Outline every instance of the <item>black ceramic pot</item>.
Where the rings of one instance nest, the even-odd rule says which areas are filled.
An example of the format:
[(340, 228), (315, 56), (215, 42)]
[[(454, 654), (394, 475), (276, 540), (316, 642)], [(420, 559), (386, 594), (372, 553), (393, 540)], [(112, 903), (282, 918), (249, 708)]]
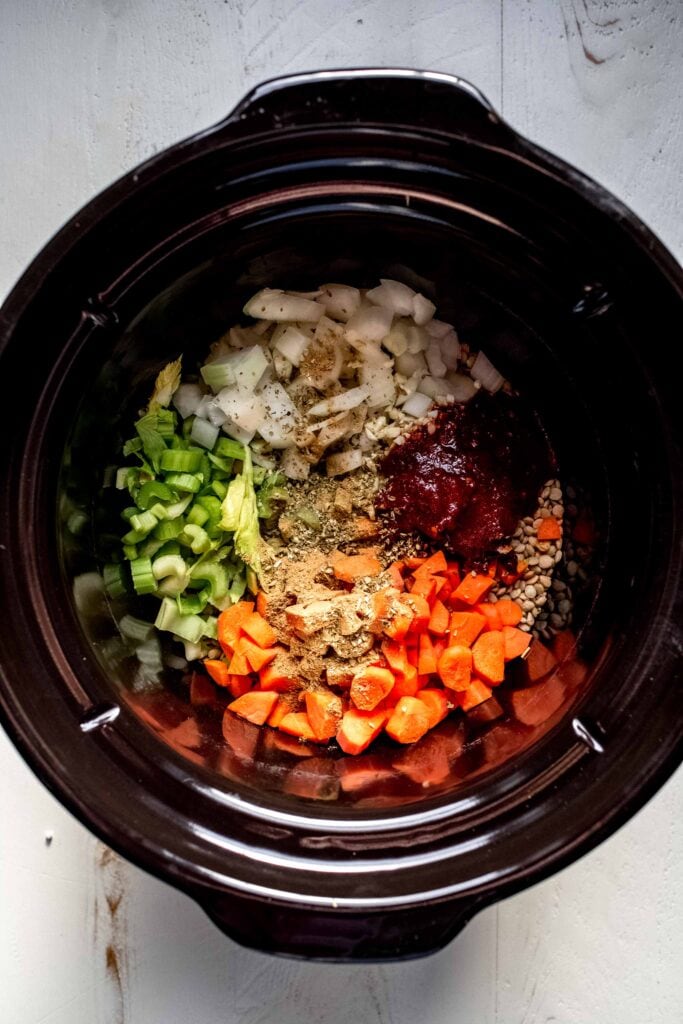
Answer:
[[(593, 182), (511, 131), (472, 86), (448, 76), (407, 71), (352, 71), (294, 76), (258, 87), (223, 123), (153, 158), (92, 201), (47, 245), (19, 282), (0, 313), (2, 408), (13, 408), (10, 443), (2, 446), (0, 695), (4, 725), (35, 773), (78, 818), (121, 854), (192, 895), (231, 937), (265, 951), (338, 960), (402, 958), (443, 947), (479, 909), (567, 864), (616, 829), (646, 801), (678, 764), (681, 752), (681, 565), (680, 388), (668, 341), (683, 331), (683, 273), (636, 216)], [(170, 672), (161, 694), (141, 694), (116, 643), (114, 623), (96, 588), (73, 597), (73, 579), (97, 568), (103, 474), (159, 366), (182, 351), (190, 362), (235, 320), (247, 295), (265, 284), (304, 288), (334, 279), (370, 285), (382, 274), (417, 284), (474, 345), (479, 345), (532, 400), (546, 423), (579, 515), (591, 522), (592, 551), (574, 601), (580, 660), (558, 681), (562, 696), (552, 717), (535, 728), (506, 716), (469, 727), (464, 750), (437, 785), (425, 786), (387, 742), (352, 780), (331, 751), (303, 758), (247, 724), (224, 739), (219, 718), (195, 714)], [(445, 722), (454, 750), (463, 747), (462, 724)], [(71, 533), (74, 509), (84, 510), (90, 525)]]

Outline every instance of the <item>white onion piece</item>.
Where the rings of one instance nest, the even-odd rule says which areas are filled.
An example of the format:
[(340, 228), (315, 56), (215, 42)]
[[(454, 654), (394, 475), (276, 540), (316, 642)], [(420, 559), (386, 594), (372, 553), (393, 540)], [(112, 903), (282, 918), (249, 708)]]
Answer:
[(364, 363), (359, 372), (359, 379), (362, 385), (368, 388), (367, 403), (369, 409), (384, 408), (394, 402), (396, 392), (393, 372), (390, 366), (375, 366)]
[(276, 349), (272, 352), (273, 358), (273, 366), (278, 379), (287, 381), (291, 378), (294, 367), (290, 360), (283, 355)]
[(441, 357), (449, 370), (457, 370), (460, 356), (460, 345), (458, 337), (455, 331), (449, 331), (441, 337), (438, 341), (441, 353)]
[(278, 289), (263, 289), (257, 293), (247, 302), (243, 308), (244, 313), (257, 319), (265, 319), (279, 322), (290, 321), (316, 322), (325, 311), (322, 305), (310, 299), (290, 295)]
[(236, 353), (233, 358), (233, 367), (235, 375), (236, 388), (254, 391), (269, 363), (268, 358), (260, 346), (256, 345)]
[(335, 415), (315, 425), (312, 429), (319, 430), (317, 437), (317, 448), (324, 449), (340, 440), (347, 434), (352, 423), (353, 412), (343, 412)]
[(426, 350), (429, 342), (429, 336), (423, 327), (418, 327), (410, 321), (406, 321), (407, 325), (407, 334), (408, 344), (407, 351), (412, 354), (415, 354)]
[(326, 468), (328, 477), (338, 476), (356, 470), (362, 465), (363, 459), (363, 452), (359, 449), (349, 449), (330, 456), (326, 461)]
[[(253, 434), (266, 416), (266, 410), (263, 398), (246, 389), (236, 387), (223, 389), (217, 397), (218, 404), (231, 423), (244, 430)], [(228, 424), (226, 423), (223, 428), (228, 432)]]
[(453, 373), (449, 373), (446, 378), (453, 388), (455, 401), (463, 403), (470, 400), (476, 394), (478, 389), (471, 377), (461, 374)]
[(295, 425), (286, 421), (278, 421), (266, 416), (266, 419), (260, 422), (258, 428), (259, 435), (274, 449), (284, 449), (288, 447), (292, 444), (293, 436)]
[(252, 334), (258, 337), (262, 337), (273, 325), (273, 321), (261, 320), (250, 327)]
[(418, 371), (427, 372), (427, 363), (423, 354), (418, 352), (414, 354), (406, 352), (395, 359), (395, 367), (397, 372), (406, 377), (410, 377)]
[(446, 363), (443, 361), (439, 344), (435, 341), (431, 341), (428, 346), (426, 352), (426, 359), (430, 374), (434, 377), (441, 378), (445, 377), (447, 370)]
[(365, 296), (371, 303), (386, 309), (399, 316), (409, 316), (413, 314), (413, 300), (416, 294), (413, 289), (402, 283), (391, 279), (380, 279), (381, 285), (368, 291)]
[(333, 397), (323, 400), (313, 405), (308, 411), (309, 415), (316, 417), (328, 416), (338, 412), (346, 411), (354, 408), (367, 399), (370, 390), (364, 386), (358, 386)]
[(402, 411), (407, 414), (416, 418), (421, 418), (426, 415), (433, 403), (432, 399), (428, 396), (419, 392), (415, 392), (407, 398), (402, 407)]
[(198, 407), (204, 396), (201, 388), (198, 384), (188, 383), (180, 385), (176, 390), (173, 396), (172, 403), (177, 410), (181, 418), (185, 419), (190, 416), (195, 414)]
[(437, 306), (420, 293), (416, 293), (413, 299), (412, 308), (413, 319), (418, 326), (426, 325), (433, 317)]
[(436, 319), (432, 319), (425, 325), (425, 329), (429, 335), (431, 337), (440, 339), (454, 329), (452, 325)]
[(245, 429), (228, 419), (226, 419), (221, 429), (230, 437), (245, 445), (250, 444), (256, 433), (255, 429), (251, 430)]
[(297, 411), (289, 396), (282, 385), (278, 383), (266, 385), (261, 394), (265, 408), (266, 418), (258, 425), (257, 429), (262, 438), (274, 448), (286, 448), (291, 444), (293, 433), (296, 427)]
[(321, 288), (316, 290), (306, 292), (294, 290), (290, 290), (286, 293), (289, 295), (301, 298), (305, 298), (313, 300), (318, 299), (322, 294)]
[(328, 316), (338, 321), (347, 322), (354, 313), (360, 308), (361, 296), (359, 289), (351, 286), (336, 284), (326, 284), (321, 286), (321, 292), (319, 300), (323, 305)]
[(305, 333), (295, 324), (279, 325), (273, 334), (271, 343), (273, 348), (291, 362), (294, 366), (298, 366), (311, 339), (309, 335)]
[(454, 397), (454, 388), (446, 379), (440, 379), (430, 376), (425, 376), (421, 381), (418, 388), (418, 392), (428, 396), (434, 400), (441, 398), (445, 398)]
[(317, 389), (322, 391), (338, 381), (342, 370), (344, 351), (344, 340), (343, 327), (326, 317), (322, 317), (317, 326), (314, 337), (307, 350), (300, 368), (301, 376), (309, 383)]
[(483, 352), (480, 351), (477, 355), (470, 371), (472, 377), (480, 382), (483, 387), (490, 393), (494, 393), (498, 391), (504, 383), (504, 378), (493, 365)]
[(282, 455), (280, 463), (280, 469), (289, 479), (298, 480), (304, 480), (309, 476), (310, 470), (310, 463), (293, 446), (285, 449)]
[(219, 434), (219, 426), (201, 418), (196, 417), (193, 422), (190, 435), (190, 439), (194, 442), (210, 451), (213, 449)]
[(208, 395), (204, 395), (196, 407), (195, 414), (206, 419), (210, 418), (208, 410), (214, 405), (216, 396), (209, 394)]
[(214, 400), (204, 408), (204, 418), (211, 424), (220, 428), (226, 420), (227, 417), (216, 400)]
[(379, 342), (388, 334), (392, 324), (393, 316), (390, 310), (381, 308), (377, 306), (364, 306), (359, 309), (349, 320), (346, 326), (345, 335), (348, 341), (352, 344), (356, 341)]
[(263, 455), (253, 446), (251, 449), (252, 459), (254, 464), (270, 471), (276, 470), (277, 464), (274, 459)]

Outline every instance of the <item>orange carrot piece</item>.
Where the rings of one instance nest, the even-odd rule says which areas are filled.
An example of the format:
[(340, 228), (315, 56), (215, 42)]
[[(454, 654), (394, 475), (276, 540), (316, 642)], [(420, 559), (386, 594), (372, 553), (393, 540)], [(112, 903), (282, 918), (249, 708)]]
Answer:
[(507, 598), (503, 598), (495, 604), (498, 614), (502, 626), (517, 626), (521, 620), (523, 615), (521, 607), (517, 602)]
[(289, 701), (286, 700), (281, 697), (278, 697), (268, 718), (265, 723), (272, 727), (278, 727), (284, 716), (292, 711), (292, 706)]
[(471, 647), (474, 642), (481, 632), (486, 623), (485, 617), (476, 612), (464, 612), (456, 611), (451, 614), (450, 621), (450, 636), (449, 645), (454, 645)]
[(277, 660), (260, 670), (259, 677), (260, 686), (263, 690), (272, 691), (283, 692), (297, 686), (297, 680), (279, 666)]
[(432, 641), (428, 633), (422, 633), (419, 638), (419, 653), (417, 670), (419, 675), (428, 675), (436, 673), (437, 669), (437, 660)]
[(238, 642), (236, 650), (236, 654), (240, 654), (245, 656), (249, 665), (254, 672), (258, 672), (265, 666), (274, 660), (278, 653), (278, 648), (273, 648), (265, 649), (250, 640), (246, 637), (242, 637)]
[(461, 691), (466, 689), (470, 684), (473, 660), (473, 654), (469, 647), (458, 645), (451, 645), (443, 652), (438, 662), (438, 673), (444, 685), (450, 689)]
[(257, 725), (263, 725), (269, 717), (277, 700), (277, 694), (260, 691), (251, 691), (233, 701), (229, 706), (229, 710), (243, 718)]
[(229, 671), (231, 675), (249, 675), (252, 671), (252, 670), (247, 661), (246, 657), (240, 650), (236, 648), (229, 665)]
[(396, 589), (400, 591), (404, 590), (404, 583), (400, 567), (403, 564), (399, 562), (393, 562), (386, 571), (391, 577), (391, 585)]
[[(411, 610), (403, 604), (396, 601), (396, 608), (388, 622), (384, 626), (384, 634), (391, 639), (398, 641), (404, 640), (408, 634), (413, 620), (413, 615)], [(402, 599), (406, 595), (400, 595)]]
[(437, 597), (433, 604), (428, 626), (430, 632), (439, 636), (443, 636), (447, 633), (450, 619), (448, 610), (442, 601)]
[(422, 596), (430, 605), (436, 594), (437, 586), (435, 577), (430, 575), (424, 575), (419, 577), (415, 576), (410, 587), (410, 594)]
[(280, 720), (278, 727), (280, 731), (307, 741), (316, 741), (316, 737), (306, 712), (290, 712)]
[(501, 630), (502, 624), (497, 608), (497, 603), (481, 602), (474, 607), (476, 612), (483, 615), (486, 620), (486, 624), (485, 629), (490, 630)]
[(487, 575), (471, 572), (466, 574), (454, 592), (453, 596), (459, 600), (467, 604), (473, 605), (479, 602), (495, 583), (494, 579)]
[(418, 568), (426, 562), (426, 558), (417, 556), (406, 556), (403, 561), (406, 568), (413, 571)]
[(472, 649), (473, 664), (474, 672), (488, 684), (497, 685), (504, 680), (504, 644), (502, 634), (497, 631), (482, 633), (475, 642)]
[(342, 716), (342, 703), (339, 697), (333, 694), (319, 691), (307, 691), (305, 695), (306, 712), (316, 740), (325, 741), (335, 738)]
[(418, 699), (424, 703), (427, 709), (429, 717), (429, 728), (433, 728), (448, 715), (450, 709), (448, 693), (444, 690), (433, 688), (426, 688), (419, 691), (417, 695)]
[(273, 646), (277, 641), (277, 637), (271, 626), (257, 611), (245, 617), (241, 624), (241, 629), (259, 646), (263, 648), (268, 648)]
[(335, 557), (333, 571), (335, 577), (345, 582), (352, 583), (363, 577), (378, 575), (382, 570), (382, 566), (375, 554), (340, 555)]
[(437, 551), (418, 566), (413, 574), (416, 576), (439, 574), (448, 571), (448, 564), (443, 551)]
[(252, 689), (253, 679), (251, 675), (243, 675), (231, 674), (228, 678), (228, 682), (227, 687), (232, 696), (237, 698), (247, 693)]
[(396, 675), (394, 685), (390, 693), (387, 698), (387, 703), (396, 702), (401, 696), (414, 696), (420, 688), (420, 682), (417, 668), (407, 662), (404, 672)]
[(420, 595), (411, 593), (401, 595), (400, 601), (409, 608), (413, 616), (410, 627), (410, 632), (415, 633), (420, 633), (426, 629), (430, 618), (431, 611), (428, 602)]
[(254, 603), (249, 601), (241, 601), (220, 613), (217, 622), (217, 638), (220, 645), (228, 657), (232, 656), (234, 647), (240, 635), (242, 621), (254, 611)]
[(213, 684), (207, 676), (194, 672), (192, 676), (190, 684), (190, 703), (195, 707), (207, 706), (213, 703), (216, 698), (216, 692)]
[(468, 711), (490, 699), (492, 695), (492, 689), (481, 680), (477, 679), (473, 679), (471, 685), (463, 693), (459, 695), (459, 704), (463, 711)]
[(381, 649), (391, 671), (396, 675), (400, 674), (403, 675), (409, 667), (409, 664), (405, 645), (396, 641), (387, 639), (382, 642)]
[(512, 712), (517, 719), (525, 725), (532, 726), (541, 725), (555, 713), (563, 705), (565, 694), (564, 686), (557, 676), (551, 676), (543, 682), (529, 688), (513, 691), (510, 696)]
[(525, 669), (528, 681), (532, 684), (539, 681), (547, 675), (556, 667), (557, 663), (555, 656), (550, 649), (543, 644), (540, 640), (534, 639), (525, 662)]
[(208, 674), (215, 683), (222, 687), (228, 687), (229, 683), (229, 671), (227, 663), (221, 660), (215, 659), (205, 659), (203, 664)]
[(523, 655), (530, 645), (531, 639), (530, 635), (524, 631), (511, 626), (505, 625), (502, 630), (504, 649), (504, 658), (507, 662)]
[(425, 704), (417, 698), (408, 696), (400, 698), (385, 726), (387, 734), (397, 742), (404, 744), (417, 742), (429, 729), (430, 716)]
[(542, 519), (537, 530), (537, 539), (540, 541), (548, 541), (557, 540), (561, 538), (562, 533), (560, 524), (558, 520), (551, 516), (544, 519)]
[(392, 691), (395, 681), (393, 673), (387, 669), (367, 666), (356, 672), (352, 681), (350, 691), (351, 700), (358, 710), (372, 711)]
[(263, 618), (267, 618), (267, 610), (269, 601), (265, 591), (259, 591), (256, 598), (256, 610)]
[(336, 737), (338, 744), (345, 753), (355, 755), (362, 753), (379, 734), (387, 721), (387, 711), (381, 707), (371, 711), (363, 711), (352, 708), (344, 713), (341, 725)]

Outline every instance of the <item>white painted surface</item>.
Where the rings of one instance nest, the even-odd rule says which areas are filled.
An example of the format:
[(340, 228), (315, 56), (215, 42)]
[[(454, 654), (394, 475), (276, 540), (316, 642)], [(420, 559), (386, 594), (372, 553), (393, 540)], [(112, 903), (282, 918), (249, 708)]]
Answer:
[[(674, 0), (148, 0), (3, 0), (0, 9), (0, 295), (4, 295), (34, 253), (73, 211), (118, 175), (162, 147), (224, 116), (250, 85), (275, 74), (308, 68), (375, 64), (429, 67), (462, 75), (477, 84), (515, 127), (595, 176), (639, 212), (678, 256), (683, 259), (683, 106), (683, 5)], [(347, 1024), (447, 1024), (676, 1024), (683, 1019), (683, 776), (680, 772), (634, 820), (601, 847), (561, 874), (479, 916), (449, 949), (423, 962), (352, 968), (289, 963), (250, 953), (222, 938), (192, 902), (110, 854), (54, 802), (0, 735), (0, 1021), (4, 1024)], [(119, 950), (119, 983), (105, 961), (109, 945)]]

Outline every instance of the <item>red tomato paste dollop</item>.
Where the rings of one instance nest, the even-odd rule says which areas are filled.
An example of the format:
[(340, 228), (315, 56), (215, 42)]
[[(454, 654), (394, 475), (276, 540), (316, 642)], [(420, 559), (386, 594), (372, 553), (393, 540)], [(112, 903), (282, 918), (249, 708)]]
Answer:
[(520, 519), (535, 510), (540, 488), (552, 476), (554, 457), (536, 415), (518, 398), (499, 393), (494, 396), (481, 394), (466, 404), (456, 404), (443, 408), (430, 423), (414, 429), (401, 444), (395, 444), (381, 461), (380, 468), (387, 481), (376, 500), (378, 510), (390, 513), (395, 528), (405, 531), (415, 530), (442, 543), (446, 548), (474, 562), (494, 550), (514, 533)]

